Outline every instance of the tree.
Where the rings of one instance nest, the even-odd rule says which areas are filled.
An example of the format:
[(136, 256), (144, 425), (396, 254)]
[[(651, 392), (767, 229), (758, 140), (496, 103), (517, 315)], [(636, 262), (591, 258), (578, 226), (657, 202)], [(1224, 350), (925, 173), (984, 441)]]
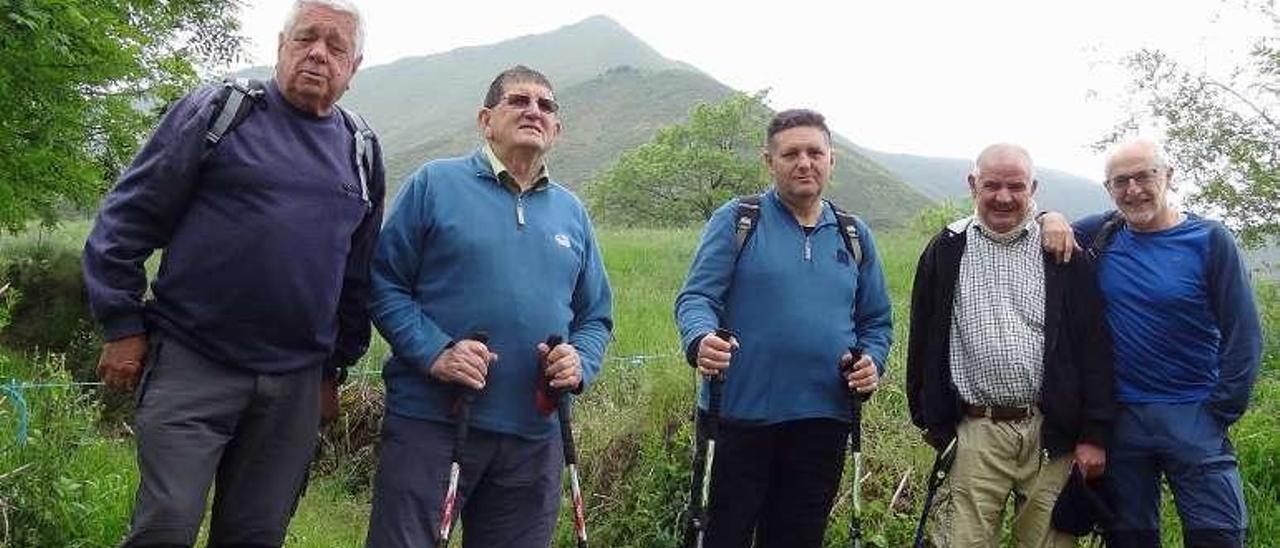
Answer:
[(56, 221), (59, 209), (68, 205), (82, 208), (91, 207), (131, 159), (140, 139), (156, 118), (155, 105), (164, 105), (198, 82), (198, 68), (228, 65), (237, 58), (241, 43), (238, 20), (239, 0), (0, 0), (0, 159), (0, 227), (17, 232), (34, 218), (50, 225)]
[(1253, 247), (1280, 238), (1280, 40), (1280, 19), (1275, 10), (1274, 0), (1251, 4), (1268, 20), (1274, 33), (1255, 42), (1246, 60), (1224, 77), (1188, 68), (1160, 50), (1141, 50), (1126, 57), (1125, 63), (1132, 77), (1132, 88), (1142, 102), (1141, 111), (1130, 114), (1101, 144), (1114, 142), (1149, 122), (1164, 130), (1166, 150), (1176, 170), (1174, 179), (1194, 183), (1189, 202), (1217, 214), (1237, 233), (1245, 245)]
[(770, 112), (764, 103), (767, 91), (752, 95), (736, 93), (721, 102), (694, 106), (686, 123), (661, 128), (650, 142), (626, 153), (596, 181), (587, 187), (586, 194), (594, 216), (603, 223), (626, 226), (681, 226), (707, 220), (720, 205), (733, 196), (758, 192), (768, 184), (768, 175), (759, 157)]

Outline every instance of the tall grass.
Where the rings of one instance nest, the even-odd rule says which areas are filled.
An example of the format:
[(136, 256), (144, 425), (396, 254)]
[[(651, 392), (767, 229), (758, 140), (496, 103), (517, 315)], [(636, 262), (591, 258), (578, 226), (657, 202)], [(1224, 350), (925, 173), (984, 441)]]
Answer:
[[(615, 338), (599, 384), (576, 401), (575, 414), (590, 531), (594, 546), (667, 548), (678, 544), (687, 499), (695, 377), (682, 358), (671, 309), (699, 235), (696, 230), (605, 230), (599, 234), (615, 296)], [(16, 418), (10, 401), (0, 398), (0, 546), (115, 546), (125, 531), (136, 481), (131, 439), (104, 435), (96, 421), (96, 395), (72, 389), (31, 392), (33, 435), (25, 446), (12, 448)], [(903, 375), (910, 285), (925, 236), (905, 233), (876, 235), (894, 306), (896, 341), (881, 389), (865, 408), (864, 449), (869, 480), (864, 484), (863, 534), (879, 547), (907, 546), (923, 496), (924, 477), (933, 456), (907, 418)], [(1280, 540), (1280, 357), (1276, 337), (1280, 330), (1280, 288), (1262, 284), (1257, 291), (1267, 333), (1266, 367), (1249, 412), (1233, 429), (1246, 485), (1252, 536), (1259, 546)], [(351, 466), (314, 478), (288, 533), (289, 547), (361, 547), (368, 517), (368, 466)], [(13, 354), (0, 352), (0, 379), (70, 381), (58, 356)], [(349, 392), (364, 394), (374, 406), (380, 381), (375, 375), (388, 351), (384, 342), (376, 340), (354, 378), (359, 386)], [(825, 541), (828, 546), (847, 545), (848, 469)], [(555, 538), (555, 546), (572, 546), (567, 499)], [(1171, 543), (1176, 538), (1177, 522), (1171, 515), (1164, 525)], [(903, 475), (908, 481), (896, 506), (889, 503)], [(49, 234), (45, 241), (62, 241), (63, 236)]]

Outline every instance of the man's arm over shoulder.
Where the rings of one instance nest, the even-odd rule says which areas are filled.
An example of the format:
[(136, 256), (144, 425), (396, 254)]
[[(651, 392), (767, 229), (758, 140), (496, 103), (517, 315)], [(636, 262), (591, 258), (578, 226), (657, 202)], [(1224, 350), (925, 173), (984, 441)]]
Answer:
[(1210, 234), (1209, 296), (1213, 313), (1216, 318), (1221, 336), (1218, 359), (1220, 370), (1218, 383), (1211, 395), (1208, 403), (1211, 411), (1227, 424), (1233, 423), (1245, 412), (1259, 370), (1262, 342), (1260, 322), (1246, 265), (1232, 236), (1221, 223), (1213, 222)]
[(369, 306), (373, 321), (382, 335), (387, 340), (396, 356), (409, 362), (426, 374), (432, 363), (451, 341), (450, 337), (425, 313), (414, 299), (414, 289), (420, 275), (421, 251), (426, 245), (433, 223), (434, 195), (428, 179), (430, 163), (417, 171), (401, 188), (389, 211), (375, 245), (370, 269), (371, 295)]
[(886, 368), (889, 350), (893, 340), (892, 307), (880, 259), (873, 235), (867, 225), (859, 219), (856, 221), (863, 247), (863, 262), (858, 267), (858, 287), (855, 299), (853, 316), (856, 324), (857, 345), (863, 348), (871, 357), (879, 369), (878, 374), (883, 375)]
[(580, 217), (584, 227), (584, 264), (574, 288), (571, 304), (574, 317), (570, 326), (569, 341), (578, 352), (583, 372), (581, 390), (589, 387), (600, 372), (613, 327), (611, 289), (603, 262), (602, 254), (591, 223), (584, 208), (579, 204)]
[(1064, 304), (1070, 334), (1071, 354), (1078, 372), (1081, 391), (1081, 407), (1083, 414), (1079, 442), (1087, 442), (1104, 448), (1108, 446), (1115, 409), (1114, 392), (1114, 352), (1096, 274), (1096, 263), (1085, 253), (1077, 260), (1065, 265), (1070, 284)]
[(374, 148), (373, 161), (370, 172), (369, 191), (371, 207), (354, 233), (344, 275), (338, 310), (338, 331), (334, 352), (328, 365), (327, 370), (353, 365), (367, 350), (371, 335), (369, 309), (370, 283), (370, 264), (382, 221), (386, 188), (382, 152), (379, 142), (375, 139), (372, 144)]
[(1087, 249), (1093, 245), (1093, 241), (1111, 213), (1107, 212), (1087, 216), (1075, 221), (1072, 225), (1076, 240), (1081, 247)]
[(94, 316), (103, 326), (106, 340), (110, 341), (143, 333), (142, 301), (146, 286), (145, 262), (152, 252), (167, 245), (173, 231), (186, 209), (188, 201), (198, 182), (205, 144), (204, 138), (212, 115), (214, 99), (219, 87), (206, 85), (174, 103), (113, 188), (102, 201), (94, 226), (86, 242), (83, 257), (83, 271), (87, 293)]
[(699, 245), (694, 253), (685, 283), (675, 301), (675, 317), (681, 338), (681, 344), (687, 359), (691, 356), (690, 349), (695, 347), (700, 338), (720, 327), (720, 320), (723, 316), (726, 296), (731, 283), (736, 265), (737, 252), (734, 234), (736, 220), (737, 200), (731, 200), (715, 211), (704, 228)]

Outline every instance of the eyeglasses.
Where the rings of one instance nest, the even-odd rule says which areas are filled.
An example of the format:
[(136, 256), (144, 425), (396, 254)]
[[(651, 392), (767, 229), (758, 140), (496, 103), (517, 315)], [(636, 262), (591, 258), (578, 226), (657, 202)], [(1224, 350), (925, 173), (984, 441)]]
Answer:
[(1114, 192), (1122, 192), (1128, 189), (1131, 181), (1144, 188), (1149, 188), (1155, 183), (1160, 168), (1152, 167), (1136, 173), (1119, 175), (1108, 178), (1105, 183), (1108, 189)]
[(553, 114), (557, 113), (559, 109), (559, 105), (554, 99), (542, 97), (535, 98), (527, 94), (517, 93), (509, 93), (503, 97), (502, 102), (504, 105), (517, 110), (524, 110), (530, 107), (531, 104), (536, 104), (539, 111), (545, 114)]

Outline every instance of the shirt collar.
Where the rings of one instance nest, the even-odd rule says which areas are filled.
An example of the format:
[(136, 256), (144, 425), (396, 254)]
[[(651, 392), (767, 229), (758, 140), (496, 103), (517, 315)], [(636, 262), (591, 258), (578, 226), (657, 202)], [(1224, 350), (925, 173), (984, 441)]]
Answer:
[[(499, 183), (514, 188), (518, 188), (518, 185), (512, 175), (493, 150), (490, 144), (486, 142), (483, 147), (484, 154), (488, 160), (493, 173), (497, 179)], [(534, 181), (533, 189), (537, 189), (544, 186), (549, 183), (549, 172), (546, 163), (543, 162)]]
[(1037, 210), (1033, 201), (1028, 208), (1024, 220), (1017, 226), (1003, 233), (997, 232), (986, 226), (976, 212), (971, 216), (972, 221), (971, 225), (975, 231), (990, 240), (1001, 243), (1011, 243), (1029, 235), (1033, 236), (1037, 234), (1040, 228), (1038, 222), (1032, 212)]

